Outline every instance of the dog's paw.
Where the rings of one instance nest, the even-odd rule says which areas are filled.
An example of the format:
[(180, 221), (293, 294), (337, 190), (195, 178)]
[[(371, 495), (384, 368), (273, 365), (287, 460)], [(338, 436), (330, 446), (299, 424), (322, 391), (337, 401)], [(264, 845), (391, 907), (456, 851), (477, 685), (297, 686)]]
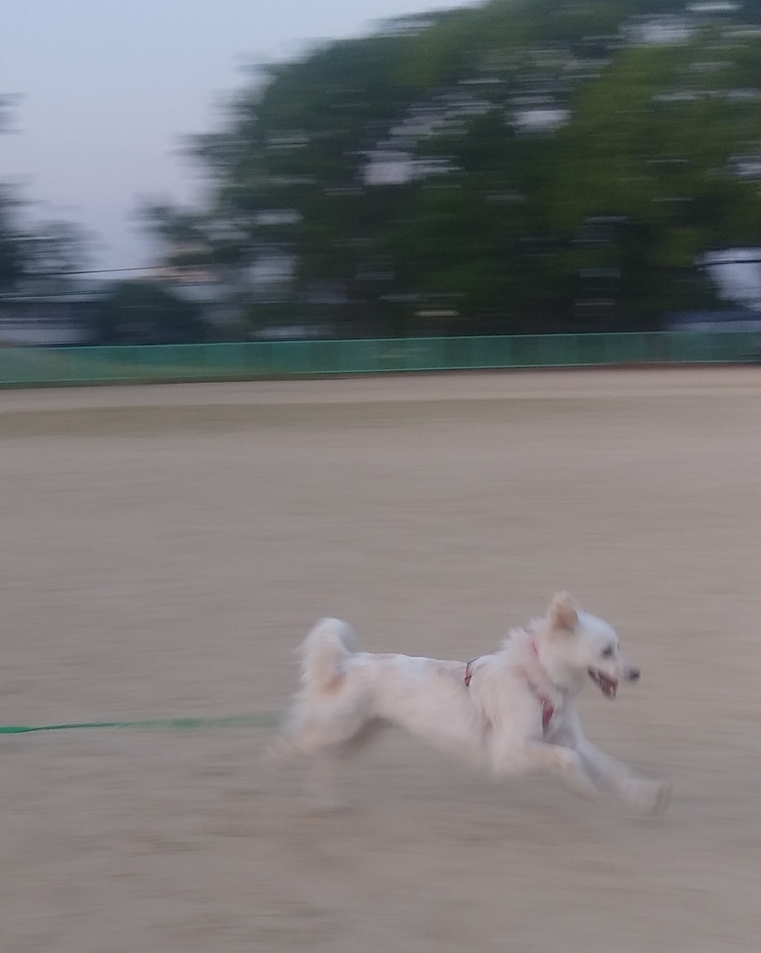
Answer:
[(655, 781), (643, 779), (637, 779), (629, 782), (625, 796), (625, 802), (628, 809), (637, 815), (660, 816), (666, 811), (671, 797), (671, 785), (663, 781)]

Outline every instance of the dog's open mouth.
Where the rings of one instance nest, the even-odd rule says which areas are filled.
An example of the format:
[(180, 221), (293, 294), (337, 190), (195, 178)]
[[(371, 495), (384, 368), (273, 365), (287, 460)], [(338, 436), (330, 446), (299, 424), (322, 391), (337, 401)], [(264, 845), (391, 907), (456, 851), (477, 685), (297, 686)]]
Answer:
[(601, 671), (589, 668), (588, 672), (593, 681), (598, 685), (603, 694), (610, 698), (615, 698), (618, 686), (618, 681), (606, 675)]

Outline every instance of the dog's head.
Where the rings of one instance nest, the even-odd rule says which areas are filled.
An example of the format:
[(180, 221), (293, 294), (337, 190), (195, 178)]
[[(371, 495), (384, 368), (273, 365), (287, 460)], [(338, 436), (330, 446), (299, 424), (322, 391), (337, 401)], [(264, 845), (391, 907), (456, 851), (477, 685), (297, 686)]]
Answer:
[(550, 675), (570, 684), (580, 684), (586, 672), (607, 698), (615, 698), (620, 681), (636, 681), (641, 674), (621, 653), (616, 632), (607, 622), (583, 611), (568, 593), (560, 593), (555, 596), (548, 610), (543, 642), (548, 663), (551, 670)]

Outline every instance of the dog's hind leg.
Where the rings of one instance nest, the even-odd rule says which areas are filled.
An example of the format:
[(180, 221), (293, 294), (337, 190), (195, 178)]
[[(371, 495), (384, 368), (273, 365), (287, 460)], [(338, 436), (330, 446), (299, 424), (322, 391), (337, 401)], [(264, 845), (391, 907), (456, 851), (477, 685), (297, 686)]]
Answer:
[(296, 708), (287, 719), (280, 735), (270, 747), (270, 753), (280, 761), (298, 755), (308, 759), (305, 793), (308, 802), (320, 810), (334, 810), (342, 805), (337, 796), (336, 778), (342, 761), (370, 743), (385, 723), (378, 719), (368, 719), (363, 715), (358, 714), (350, 718), (325, 718), (324, 711), (318, 715), (308, 709)]
[(286, 715), (275, 738), (267, 747), (267, 754), (274, 760), (280, 763), (292, 760), (295, 756), (313, 754), (324, 742), (316, 730), (308, 709), (304, 706), (295, 706)]
[(387, 722), (379, 718), (376, 718), (365, 721), (358, 731), (341, 745), (339, 753), (341, 757), (347, 757), (357, 754), (372, 743), (380, 732), (388, 726)]
[(318, 809), (327, 810), (337, 810), (347, 805), (346, 800), (337, 794), (336, 779), (342, 764), (346, 759), (357, 754), (371, 743), (386, 725), (382, 719), (373, 719), (365, 722), (355, 734), (339, 743), (319, 750), (312, 760), (307, 781), (307, 796)]

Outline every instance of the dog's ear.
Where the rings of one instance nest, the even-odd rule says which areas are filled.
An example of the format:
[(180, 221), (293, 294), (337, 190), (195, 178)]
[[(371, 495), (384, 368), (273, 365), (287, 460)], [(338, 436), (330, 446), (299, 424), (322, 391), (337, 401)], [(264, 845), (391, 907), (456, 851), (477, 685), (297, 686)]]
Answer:
[(551, 630), (561, 632), (570, 632), (574, 630), (578, 621), (578, 605), (571, 595), (565, 591), (555, 595), (549, 608), (548, 615)]

